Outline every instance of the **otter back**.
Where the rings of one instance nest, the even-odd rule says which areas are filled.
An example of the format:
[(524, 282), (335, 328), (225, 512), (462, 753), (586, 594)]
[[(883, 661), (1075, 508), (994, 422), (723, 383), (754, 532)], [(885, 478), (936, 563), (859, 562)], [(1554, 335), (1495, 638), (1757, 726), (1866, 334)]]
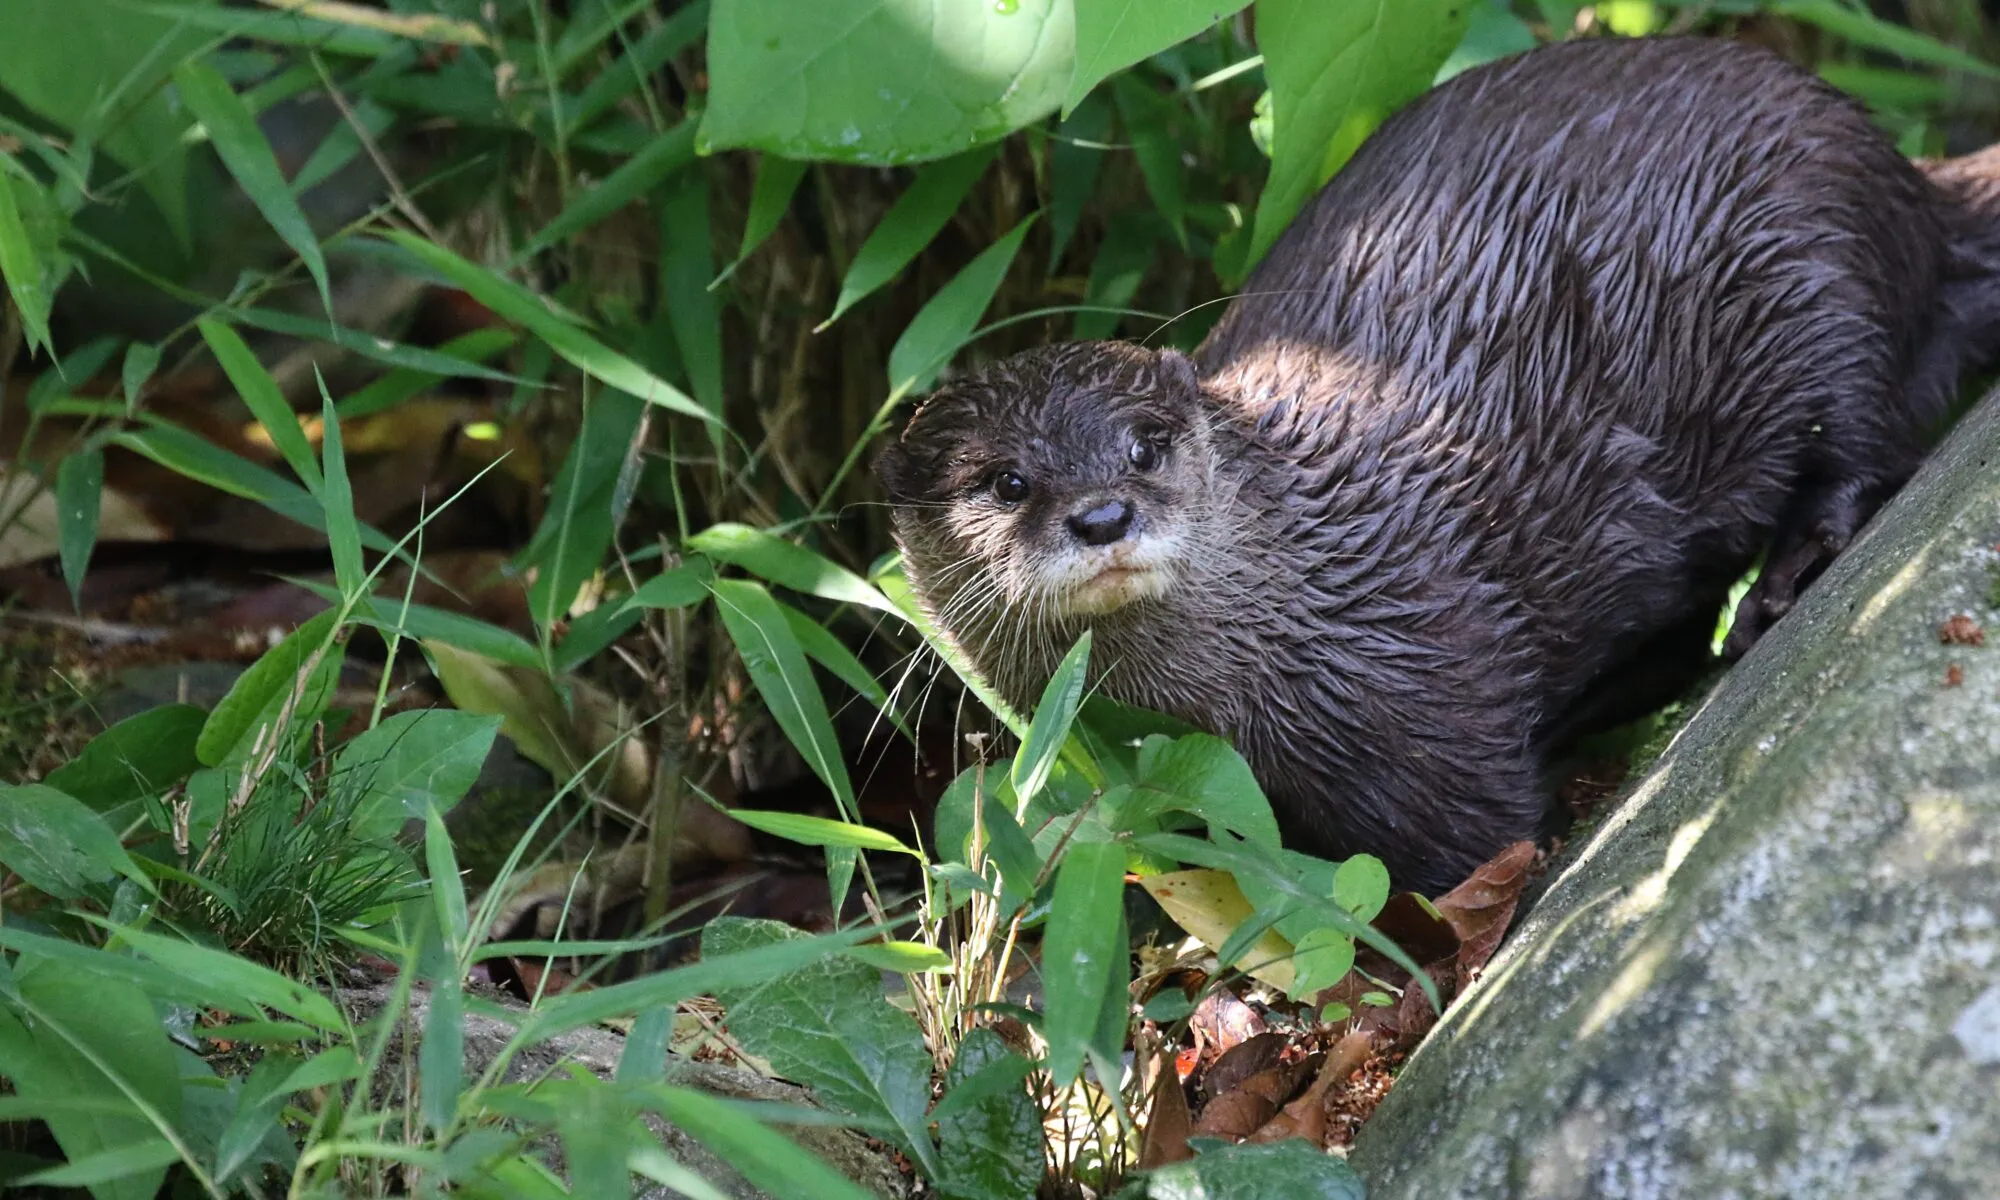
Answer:
[[(1461, 74), (1386, 121), (1295, 221), (1194, 356), (1074, 345), (1027, 353), (956, 380), (930, 399), (882, 461), (912, 579), (932, 611), (1016, 703), (1031, 703), (1075, 629), (1093, 627), (1110, 692), (1233, 736), (1278, 806), (1290, 840), (1320, 854), (1377, 853), (1405, 886), (1449, 888), (1506, 843), (1548, 830), (1544, 757), (1576, 735), (1656, 708), (1704, 669), (1714, 620), (1732, 582), (1765, 550), (1768, 564), (1739, 611), (1729, 649), (1742, 653), (1916, 466), (1962, 372), (1991, 358), (2000, 311), (1991, 164), (1985, 159), (1912, 165), (1847, 97), (1763, 50), (1712, 39), (1613, 39), (1556, 45)], [(1184, 487), (1110, 465), (1153, 410), (1180, 418), (1161, 445), (1197, 464)], [(1025, 506), (997, 508), (970, 461), (1029, 485)], [(1048, 562), (1067, 527), (1080, 542), (1060, 572), (1007, 572), (1008, 555)]]

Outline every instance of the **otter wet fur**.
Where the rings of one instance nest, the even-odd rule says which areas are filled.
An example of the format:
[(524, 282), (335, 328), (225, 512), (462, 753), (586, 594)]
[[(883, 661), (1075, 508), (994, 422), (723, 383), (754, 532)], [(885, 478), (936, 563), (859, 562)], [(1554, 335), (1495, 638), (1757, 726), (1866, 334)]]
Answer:
[(1767, 567), (1739, 610), (1728, 653), (1745, 651), (1917, 466), (1964, 373), (1987, 364), (2000, 340), (2000, 151), (1920, 164), (1901, 156), (1856, 103), (1766, 50), (1716, 39), (1657, 38), (1562, 43), (1464, 72), (1387, 119), (1294, 221), (1193, 356), (1121, 343), (1074, 343), (1029, 351), (948, 380), (875, 461), (919, 602), (1013, 704), (1028, 707), (1083, 628), (1093, 629), (1093, 670), (1111, 697), (1168, 713), (1232, 739), (1269, 793), (1290, 847), (1330, 857), (1377, 854), (1400, 886), (1437, 893), (1458, 883), (1504, 846), (1557, 828), (1545, 766), (1574, 737), (1641, 716), (1676, 696), (1707, 667), (1713, 626), (1733, 582), (1766, 550)]

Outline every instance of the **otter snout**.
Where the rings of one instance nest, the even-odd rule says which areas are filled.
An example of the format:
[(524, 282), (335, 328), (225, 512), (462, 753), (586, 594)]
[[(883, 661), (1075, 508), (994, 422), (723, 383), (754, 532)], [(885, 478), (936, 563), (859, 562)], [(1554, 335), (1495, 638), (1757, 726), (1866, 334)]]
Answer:
[(1074, 536), (1086, 545), (1095, 547), (1108, 545), (1124, 538), (1132, 527), (1136, 515), (1133, 505), (1123, 500), (1111, 499), (1090, 506), (1073, 513), (1066, 520), (1067, 526)]

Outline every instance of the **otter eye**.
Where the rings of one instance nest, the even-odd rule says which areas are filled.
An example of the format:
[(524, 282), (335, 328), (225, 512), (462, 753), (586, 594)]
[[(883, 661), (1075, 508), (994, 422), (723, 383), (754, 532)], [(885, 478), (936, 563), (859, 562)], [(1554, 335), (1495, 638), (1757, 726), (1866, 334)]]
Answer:
[(1029, 490), (1029, 483), (1019, 472), (1005, 471), (995, 477), (992, 486), (994, 496), (1004, 503), (1013, 504), (1018, 503), (1027, 497)]
[(1162, 453), (1156, 437), (1141, 437), (1133, 441), (1128, 450), (1128, 459), (1133, 467), (1141, 471), (1149, 471), (1158, 465)]

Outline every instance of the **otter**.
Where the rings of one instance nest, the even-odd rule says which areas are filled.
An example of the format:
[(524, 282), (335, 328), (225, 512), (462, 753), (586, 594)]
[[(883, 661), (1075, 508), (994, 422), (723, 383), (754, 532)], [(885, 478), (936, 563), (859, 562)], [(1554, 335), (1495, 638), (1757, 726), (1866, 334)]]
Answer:
[(1739, 608), (1725, 655), (1745, 652), (1917, 466), (1964, 373), (1990, 363), (2000, 330), (2000, 154), (1912, 163), (1841, 93), (1761, 47), (1693, 36), (1556, 43), (1458, 74), (1385, 120), (1292, 223), (1193, 355), (1125, 343), (1072, 343), (1031, 350), (944, 381), (875, 460), (912, 587), (926, 611), (1011, 703), (1028, 707), (1083, 628), (1093, 629), (1093, 672), (1104, 692), (1232, 739), (1271, 798), (1288, 846), (1331, 858), (1375, 854), (1400, 886), (1435, 893), (1459, 883), (1503, 846), (1559, 831), (1545, 768), (1573, 740), (1653, 711), (1697, 680), (1730, 588), (1764, 552), (1766, 566)]

